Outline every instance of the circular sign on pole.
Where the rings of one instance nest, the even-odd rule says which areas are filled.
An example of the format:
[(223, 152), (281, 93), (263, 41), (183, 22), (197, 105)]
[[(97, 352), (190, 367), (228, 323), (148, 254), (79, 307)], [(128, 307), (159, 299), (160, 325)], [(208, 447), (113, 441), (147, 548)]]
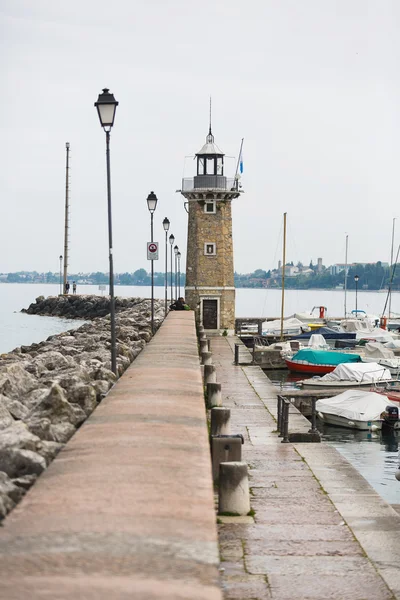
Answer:
[(151, 242), (147, 244), (147, 256), (148, 260), (158, 260), (158, 242)]

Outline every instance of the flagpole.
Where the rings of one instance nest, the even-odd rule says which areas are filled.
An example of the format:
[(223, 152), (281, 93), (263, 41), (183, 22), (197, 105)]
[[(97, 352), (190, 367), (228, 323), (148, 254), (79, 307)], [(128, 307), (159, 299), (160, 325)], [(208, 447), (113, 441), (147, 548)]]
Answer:
[(240, 149), (238, 157), (237, 165), (235, 175), (234, 181), (237, 183), (238, 179), (237, 179), (239, 167), (241, 159), (243, 144), (244, 138), (242, 138), (241, 142)]

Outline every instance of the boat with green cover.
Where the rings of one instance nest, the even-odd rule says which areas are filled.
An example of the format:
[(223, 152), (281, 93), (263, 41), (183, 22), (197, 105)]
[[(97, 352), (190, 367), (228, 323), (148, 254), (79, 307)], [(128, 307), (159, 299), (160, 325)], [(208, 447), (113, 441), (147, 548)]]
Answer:
[(337, 365), (344, 363), (352, 363), (361, 362), (361, 355), (342, 352), (307, 348), (299, 350), (292, 358), (285, 358), (286, 365), (289, 370), (294, 372), (305, 373), (312, 375), (326, 374), (334, 370)]

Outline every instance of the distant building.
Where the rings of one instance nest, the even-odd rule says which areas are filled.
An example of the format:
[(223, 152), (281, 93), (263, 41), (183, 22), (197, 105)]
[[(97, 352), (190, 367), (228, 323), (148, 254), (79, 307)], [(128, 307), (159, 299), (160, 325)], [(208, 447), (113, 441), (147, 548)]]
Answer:
[(320, 273), (322, 272), (322, 258), (318, 258), (317, 261), (317, 272)]

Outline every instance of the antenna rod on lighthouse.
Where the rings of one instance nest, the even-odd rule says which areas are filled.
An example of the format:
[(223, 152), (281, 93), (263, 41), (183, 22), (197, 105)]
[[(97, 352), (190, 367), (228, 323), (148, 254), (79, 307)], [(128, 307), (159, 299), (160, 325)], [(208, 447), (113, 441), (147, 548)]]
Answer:
[(67, 141), (66, 146), (66, 173), (65, 196), (65, 220), (64, 243), (64, 260), (63, 283), (63, 294), (67, 293), (66, 292), (66, 288), (68, 273), (68, 242), (69, 220), (69, 155), (70, 145)]

